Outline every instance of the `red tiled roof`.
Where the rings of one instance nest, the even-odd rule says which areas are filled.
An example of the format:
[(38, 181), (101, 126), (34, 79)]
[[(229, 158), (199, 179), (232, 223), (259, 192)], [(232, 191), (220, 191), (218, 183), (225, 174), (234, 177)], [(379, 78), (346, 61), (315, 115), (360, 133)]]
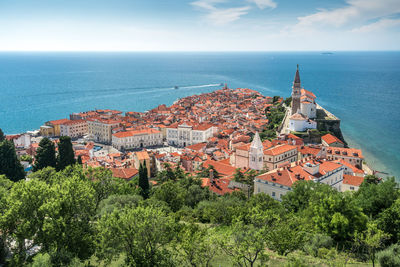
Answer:
[(231, 180), (222, 178), (213, 180), (213, 183), (211, 183), (209, 178), (202, 178), (202, 187), (208, 187), (210, 190), (211, 191), (219, 195), (223, 195), (228, 193), (232, 193), (233, 191), (237, 191), (240, 189), (232, 189), (228, 187)]
[(343, 175), (343, 184), (346, 184), (356, 186), (360, 186), (364, 180), (364, 177), (348, 175)]
[(150, 128), (146, 129), (136, 130), (129, 131), (119, 132), (112, 135), (118, 138), (122, 138), (129, 137), (137, 135), (150, 134), (155, 134), (160, 133), (160, 131)]
[(198, 144), (194, 144), (186, 147), (188, 149), (196, 151), (200, 151), (201, 150), (205, 147), (206, 147), (207, 144), (205, 143), (196, 143)]
[(335, 136), (334, 136), (330, 134), (327, 134), (323, 136), (320, 138), (328, 144), (331, 144), (337, 142), (341, 143), (342, 145), (343, 143), (343, 142)]
[(48, 122), (54, 125), (58, 125), (63, 124), (69, 121), (69, 119), (61, 119), (57, 120), (50, 121)]
[(116, 169), (118, 168), (110, 168), (113, 174), (113, 177), (120, 178), (128, 180), (132, 178), (138, 174), (138, 170), (134, 168)]
[(206, 168), (210, 165), (212, 165), (219, 174), (223, 176), (228, 176), (234, 174), (236, 170), (236, 168), (232, 166), (225, 163), (226, 162), (222, 163), (218, 161), (208, 160), (207, 160), (203, 163), (203, 167)]
[(266, 155), (270, 155), (274, 156), (282, 154), (297, 148), (295, 147), (297, 146), (288, 145), (284, 144), (286, 145), (282, 145), (270, 148), (271, 149), (264, 150), (264, 154)]

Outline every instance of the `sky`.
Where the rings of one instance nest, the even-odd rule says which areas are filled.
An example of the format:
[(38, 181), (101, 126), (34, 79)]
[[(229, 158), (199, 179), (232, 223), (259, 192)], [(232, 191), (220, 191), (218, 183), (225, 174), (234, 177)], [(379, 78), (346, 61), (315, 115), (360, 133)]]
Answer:
[(330, 51), (353, 50), (400, 50), (400, 0), (174, 0), (0, 0), (0, 51)]

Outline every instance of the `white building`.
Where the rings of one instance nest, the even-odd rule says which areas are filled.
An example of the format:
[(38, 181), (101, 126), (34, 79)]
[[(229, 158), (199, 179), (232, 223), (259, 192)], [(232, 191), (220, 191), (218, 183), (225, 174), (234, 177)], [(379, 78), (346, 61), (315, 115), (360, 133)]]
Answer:
[(112, 129), (118, 127), (119, 127), (120, 123), (119, 121), (107, 119), (97, 118), (88, 118), (87, 121), (88, 127), (88, 131), (89, 135), (93, 138), (94, 141), (103, 143), (110, 144), (112, 140)]
[(62, 124), (60, 124), (60, 136), (68, 136), (72, 138), (76, 138), (81, 137), (87, 134), (88, 132), (88, 123), (84, 120), (70, 120)]
[(179, 125), (177, 124), (166, 127), (166, 138), (169, 145), (184, 147), (194, 144), (206, 142), (208, 138), (212, 137), (215, 132), (216, 132), (217, 128), (209, 124), (190, 125), (186, 123)]
[(137, 130), (120, 132), (112, 134), (112, 146), (118, 150), (127, 149), (143, 148), (145, 147), (158, 146), (163, 144), (163, 137), (161, 132), (157, 130), (153, 129), (144, 129), (142, 130)]
[(314, 121), (308, 118), (304, 115), (300, 113), (294, 113), (289, 119), (289, 123), (288, 127), (290, 131), (302, 132), (307, 130), (308, 129), (316, 129), (317, 127), (317, 123)]
[(309, 160), (294, 163), (289, 166), (285, 167), (259, 175), (255, 179), (254, 186), (255, 194), (263, 192), (269, 195), (273, 198), (280, 201), (285, 194), (291, 190), (293, 183), (300, 180), (310, 180), (315, 182), (324, 183), (329, 185), (340, 191), (344, 190), (343, 186), (344, 168), (342, 164), (324, 160)]
[(28, 134), (18, 134), (16, 135), (7, 135), (6, 138), (7, 139), (11, 141), (12, 140), (16, 148), (29, 148), (31, 144), (31, 136)]

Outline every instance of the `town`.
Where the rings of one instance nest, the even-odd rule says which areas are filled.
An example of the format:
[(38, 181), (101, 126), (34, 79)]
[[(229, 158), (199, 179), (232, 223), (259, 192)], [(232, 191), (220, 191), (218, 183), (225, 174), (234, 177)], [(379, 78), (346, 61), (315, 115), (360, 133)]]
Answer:
[[(292, 97), (287, 99), (265, 96), (254, 90), (244, 88), (230, 89), (226, 84), (223, 89), (208, 93), (186, 97), (178, 100), (171, 106), (161, 105), (146, 112), (123, 112), (116, 110), (100, 109), (70, 114), (69, 118), (62, 118), (45, 122), (40, 130), (5, 137), (14, 142), (18, 156), (28, 155), (34, 158), (41, 139), (48, 138), (57, 144), (59, 137), (66, 136), (71, 137), (76, 160), (86, 168), (102, 167), (111, 170), (114, 176), (128, 181), (138, 176), (140, 165), (146, 166), (150, 182), (156, 186), (156, 174), (168, 168), (180, 168), (191, 176), (202, 178), (202, 185), (218, 195), (222, 195), (242, 190), (249, 195), (263, 192), (277, 200), (281, 200), (283, 195), (292, 190), (292, 185), (298, 180), (311, 180), (315, 182), (328, 184), (339, 191), (356, 191), (363, 181), (366, 174), (375, 174), (364, 163), (364, 158), (360, 149), (348, 147), (340, 132), (340, 120), (317, 104), (315, 94), (301, 87), (299, 68), (298, 65), (292, 87)], [(24, 162), (25, 170), (29, 172), (32, 167), (28, 162)]]

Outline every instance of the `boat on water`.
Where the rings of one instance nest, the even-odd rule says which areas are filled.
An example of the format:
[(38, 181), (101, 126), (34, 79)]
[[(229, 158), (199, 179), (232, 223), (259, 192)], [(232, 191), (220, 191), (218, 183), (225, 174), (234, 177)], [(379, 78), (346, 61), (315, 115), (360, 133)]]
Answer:
[(334, 53), (330, 52), (323, 52), (320, 54), (327, 55), (332, 55)]
[(220, 86), (224, 86), (224, 83), (220, 83)]
[(178, 89), (179, 87), (178, 86), (174, 86), (174, 89)]

